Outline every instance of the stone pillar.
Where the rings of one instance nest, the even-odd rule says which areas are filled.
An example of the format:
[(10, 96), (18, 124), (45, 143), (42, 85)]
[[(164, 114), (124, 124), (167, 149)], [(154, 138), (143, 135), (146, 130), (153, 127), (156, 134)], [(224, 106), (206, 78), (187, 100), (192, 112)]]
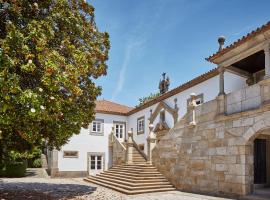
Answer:
[(270, 44), (268, 44), (270, 43), (266, 44), (264, 48), (265, 60), (265, 75), (264, 79), (270, 78)]
[(195, 109), (197, 105), (196, 100), (196, 95), (195, 93), (191, 93), (190, 96), (191, 101), (190, 102), (190, 106), (189, 104), (190, 108), (191, 113), (192, 111), (191, 115), (192, 114), (190, 123), (188, 124), (191, 126), (195, 126), (196, 124), (196, 113)]
[(57, 176), (59, 171), (58, 164), (58, 151), (55, 149), (51, 151), (51, 164), (50, 162), (51, 166), (51, 170), (50, 171), (51, 177), (55, 177)]
[(127, 152), (126, 157), (126, 164), (132, 164), (133, 162), (133, 141), (132, 137), (133, 133), (132, 131), (128, 131), (128, 138), (127, 145), (126, 154)]
[(226, 114), (227, 110), (226, 95), (220, 95), (216, 97), (218, 107), (217, 108), (217, 115), (222, 115)]
[(152, 164), (152, 151), (154, 148), (156, 144), (156, 137), (154, 131), (153, 133), (153, 128), (154, 128), (153, 124), (149, 124), (149, 135), (147, 139), (147, 153), (148, 151), (147, 156), (147, 162), (148, 164)]
[(223, 67), (219, 67), (219, 95), (218, 93), (219, 97), (221, 95), (225, 95), (224, 84), (224, 68)]

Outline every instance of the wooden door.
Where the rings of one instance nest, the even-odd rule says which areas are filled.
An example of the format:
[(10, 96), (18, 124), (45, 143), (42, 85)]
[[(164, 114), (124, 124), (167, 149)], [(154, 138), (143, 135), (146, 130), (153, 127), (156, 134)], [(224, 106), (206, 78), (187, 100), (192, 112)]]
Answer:
[(254, 184), (266, 184), (266, 176), (267, 178), (266, 169), (266, 140), (264, 139), (256, 139), (254, 142)]

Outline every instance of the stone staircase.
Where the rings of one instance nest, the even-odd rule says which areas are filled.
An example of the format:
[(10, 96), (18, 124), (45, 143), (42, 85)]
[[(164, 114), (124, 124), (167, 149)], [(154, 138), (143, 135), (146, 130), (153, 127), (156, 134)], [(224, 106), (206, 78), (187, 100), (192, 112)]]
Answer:
[(87, 176), (84, 180), (118, 191), (129, 195), (136, 194), (146, 193), (157, 192), (171, 191), (175, 189), (157, 169), (153, 165), (147, 164), (145, 159), (136, 148), (133, 147), (133, 164), (128, 164), (116, 166), (102, 173), (95, 176)]

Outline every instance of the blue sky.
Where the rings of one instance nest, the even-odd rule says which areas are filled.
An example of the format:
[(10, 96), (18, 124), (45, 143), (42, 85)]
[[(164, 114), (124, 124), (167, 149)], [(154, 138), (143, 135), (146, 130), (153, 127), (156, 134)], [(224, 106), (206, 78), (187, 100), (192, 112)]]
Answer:
[(151, 93), (158, 92), (158, 84), (162, 73), (165, 72), (169, 75), (171, 81), (170, 90), (189, 80), (215, 67), (214, 65), (207, 62), (203, 59), (216, 52), (218, 48), (217, 37), (223, 34), (226, 38), (225, 46), (227, 45), (270, 20), (270, 0), (225, 0), (221, 1), (215, 0), (89, 0), (87, 1), (95, 7), (96, 22), (100, 31), (107, 31), (110, 35), (111, 48), (108, 63), (108, 72), (107, 76), (97, 79), (97, 84), (103, 87), (102, 95), (98, 99), (103, 99), (110, 100), (130, 106), (134, 106), (138, 104), (138, 99)]

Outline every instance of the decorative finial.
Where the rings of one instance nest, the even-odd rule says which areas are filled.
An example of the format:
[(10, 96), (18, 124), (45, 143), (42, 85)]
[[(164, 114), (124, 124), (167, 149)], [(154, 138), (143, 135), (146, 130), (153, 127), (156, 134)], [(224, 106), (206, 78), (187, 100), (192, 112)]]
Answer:
[(169, 89), (170, 81), (168, 75), (166, 79), (166, 73), (162, 73), (162, 75), (163, 79), (161, 80), (160, 80), (159, 84), (160, 94), (162, 94), (166, 93)]
[(218, 40), (219, 46), (219, 51), (221, 51), (223, 49), (225, 41), (225, 36), (219, 36)]
[(166, 73), (164, 72), (162, 73), (163, 79), (164, 81), (165, 79)]
[(152, 124), (153, 123), (149, 124), (150, 133), (154, 128), (154, 125)]

